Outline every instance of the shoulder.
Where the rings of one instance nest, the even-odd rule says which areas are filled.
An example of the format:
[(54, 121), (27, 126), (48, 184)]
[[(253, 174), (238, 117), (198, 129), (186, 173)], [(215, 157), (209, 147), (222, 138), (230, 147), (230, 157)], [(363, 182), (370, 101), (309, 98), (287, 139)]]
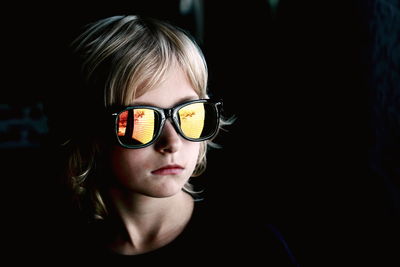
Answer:
[(195, 244), (187, 247), (195, 248), (204, 255), (208, 255), (214, 259), (224, 260), (226, 262), (246, 261), (247, 263), (264, 264), (273, 264), (273, 266), (297, 266), (296, 260), (284, 236), (277, 226), (268, 222), (262, 218), (255, 217), (251, 215), (245, 216), (241, 214), (232, 212), (220, 208), (216, 209), (209, 207), (207, 202), (196, 202), (192, 220), (189, 225), (186, 233), (190, 238), (189, 242)]

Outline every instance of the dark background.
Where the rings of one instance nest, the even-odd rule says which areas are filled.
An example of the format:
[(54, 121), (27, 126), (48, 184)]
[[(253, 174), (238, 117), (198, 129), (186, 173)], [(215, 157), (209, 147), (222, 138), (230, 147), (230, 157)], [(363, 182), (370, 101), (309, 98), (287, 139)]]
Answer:
[(145, 14), (168, 20), (190, 31), (197, 39), (205, 54), (210, 73), (209, 89), (213, 96), (224, 99), (225, 114), (237, 116), (236, 122), (215, 141), (224, 148), (210, 151), (207, 172), (194, 183), (206, 188), (204, 195), (211, 202), (222, 208), (253, 219), (273, 222), (281, 229), (299, 260), (305, 266), (316, 263), (321, 267), (349, 256), (355, 261), (376, 261), (385, 266), (381, 260), (394, 263), (396, 247), (392, 241), (399, 237), (397, 226), (399, 215), (400, 87), (399, 69), (400, 3), (394, 0), (338, 1), (295, 1), (281, 0), (277, 6), (269, 5), (267, 1), (203, 1), (203, 27), (196, 23), (194, 10), (184, 15), (179, 8), (179, 1), (139, 1), (103, 3), (83, 3), (61, 2), (46, 4), (16, 2), (2, 11), (3, 79), (0, 100), (0, 144), (5, 231), (10, 235), (10, 246), (13, 251), (33, 232), (57, 232), (59, 216), (51, 216), (62, 212), (62, 201), (50, 174), (57, 164), (48, 147), (52, 129), (48, 119), (62, 109), (74, 109), (73, 100), (67, 108), (68, 91), (63, 86), (67, 68), (69, 43), (80, 32), (83, 25), (103, 17), (121, 14)]

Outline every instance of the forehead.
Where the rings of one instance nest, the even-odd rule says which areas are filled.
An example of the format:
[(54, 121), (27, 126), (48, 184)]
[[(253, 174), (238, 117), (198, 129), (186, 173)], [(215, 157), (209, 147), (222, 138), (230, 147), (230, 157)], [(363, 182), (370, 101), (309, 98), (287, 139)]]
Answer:
[(191, 100), (200, 98), (199, 96), (189, 81), (188, 78), (181, 68), (177, 67), (173, 67), (168, 70), (165, 75), (164, 79), (154, 87), (146, 91), (138, 97), (133, 100), (131, 104), (134, 105), (142, 104), (151, 105), (163, 108), (169, 108), (173, 106), (186, 100)]

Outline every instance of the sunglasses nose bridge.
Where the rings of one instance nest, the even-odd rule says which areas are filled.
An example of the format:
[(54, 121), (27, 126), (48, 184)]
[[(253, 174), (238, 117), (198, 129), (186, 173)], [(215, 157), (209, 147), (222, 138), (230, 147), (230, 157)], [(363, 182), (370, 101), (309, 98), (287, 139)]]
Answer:
[(172, 108), (170, 109), (163, 109), (164, 114), (165, 118), (165, 121), (168, 120), (175, 126), (173, 127), (176, 127), (174, 119), (174, 109)]
[(164, 109), (163, 112), (164, 110), (164, 114), (166, 118), (167, 119), (172, 118), (173, 109)]
[(162, 127), (160, 127), (160, 131), (162, 131), (164, 127), (164, 125), (167, 120), (171, 121), (170, 122), (174, 127), (174, 128), (176, 127), (175, 124), (173, 117), (174, 117), (173, 114), (173, 110), (172, 108), (170, 109), (163, 109), (164, 117), (163, 121), (165, 121), (162, 123)]

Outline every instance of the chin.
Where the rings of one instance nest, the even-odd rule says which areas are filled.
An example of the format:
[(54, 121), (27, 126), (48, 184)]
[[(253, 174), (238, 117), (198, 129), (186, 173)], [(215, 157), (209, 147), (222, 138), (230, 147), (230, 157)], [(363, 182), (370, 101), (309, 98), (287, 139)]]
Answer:
[(184, 185), (179, 185), (175, 183), (168, 183), (166, 184), (158, 185), (147, 192), (147, 195), (152, 197), (159, 198), (164, 198), (171, 197), (182, 192), (183, 186)]
[(146, 194), (147, 196), (155, 198), (168, 198), (173, 196), (176, 195), (182, 191), (183, 190), (175, 190), (177, 191), (172, 191), (152, 192), (148, 194)]

